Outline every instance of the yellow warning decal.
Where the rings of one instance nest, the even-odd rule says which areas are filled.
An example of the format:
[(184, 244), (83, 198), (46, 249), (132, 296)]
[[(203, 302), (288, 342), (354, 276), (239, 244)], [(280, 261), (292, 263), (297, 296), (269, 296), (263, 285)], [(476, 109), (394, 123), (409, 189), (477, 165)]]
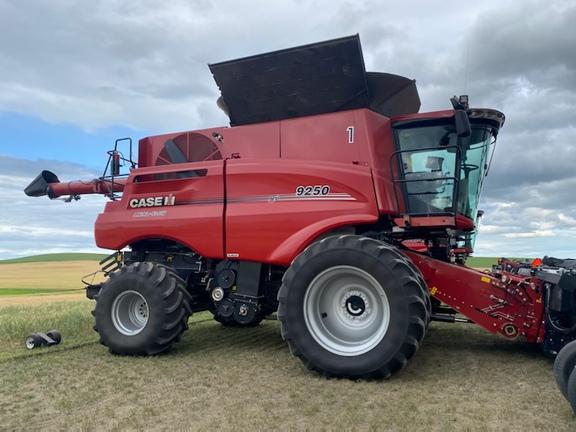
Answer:
[(482, 282), (489, 283), (491, 282), (491, 279), (487, 277), (482, 277), (481, 280)]
[(436, 293), (438, 289), (435, 287), (434, 287), (430, 290), (430, 294), (432, 295), (436, 295), (434, 294)]

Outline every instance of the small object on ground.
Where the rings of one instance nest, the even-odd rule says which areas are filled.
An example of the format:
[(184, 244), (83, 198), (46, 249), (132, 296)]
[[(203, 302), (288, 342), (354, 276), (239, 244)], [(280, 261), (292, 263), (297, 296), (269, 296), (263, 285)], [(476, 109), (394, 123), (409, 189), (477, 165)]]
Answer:
[(51, 330), (45, 334), (50, 338), (54, 340), (55, 344), (59, 344), (61, 341), (61, 334), (59, 331), (55, 330)]
[(59, 344), (61, 341), (61, 334), (56, 330), (51, 330), (47, 333), (39, 332), (34, 332), (28, 335), (25, 341), (25, 345), (27, 349), (32, 349), (37, 348), (43, 345), (50, 346)]

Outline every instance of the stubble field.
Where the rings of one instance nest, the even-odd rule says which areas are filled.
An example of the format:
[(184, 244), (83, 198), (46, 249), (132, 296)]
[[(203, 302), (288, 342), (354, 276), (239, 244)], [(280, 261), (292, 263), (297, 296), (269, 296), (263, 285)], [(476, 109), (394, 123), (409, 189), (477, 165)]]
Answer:
[[(253, 329), (225, 329), (204, 312), (190, 318), (190, 328), (169, 354), (146, 358), (112, 356), (98, 342), (97, 335), (91, 330), (93, 302), (85, 298), (77, 279), (97, 268), (97, 261), (82, 264), (64, 263), (53, 270), (35, 263), (29, 267), (9, 268), (18, 264), (0, 265), (0, 292), (9, 288), (30, 289), (35, 285), (60, 290), (61, 294), (17, 295), (0, 295), (0, 429), (47, 430), (75, 429), (214, 430), (294, 429), (403, 430), (544, 430), (567, 431), (576, 429), (576, 417), (554, 383), (552, 364), (537, 347), (520, 340), (508, 341), (473, 325), (432, 323), (418, 353), (405, 369), (386, 381), (327, 380), (306, 370), (289, 352), (276, 321), (267, 321)], [(62, 344), (27, 351), (22, 342), (29, 331), (47, 331), (53, 328), (62, 331)]]

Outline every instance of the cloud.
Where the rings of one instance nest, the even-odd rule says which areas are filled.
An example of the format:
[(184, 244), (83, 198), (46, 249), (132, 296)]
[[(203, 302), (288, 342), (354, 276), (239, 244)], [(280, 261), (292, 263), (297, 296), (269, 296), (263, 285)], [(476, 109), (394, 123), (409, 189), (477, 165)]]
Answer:
[(576, 28), (573, 24), (576, 19), (576, 5), (562, 0), (530, 0), (521, 2), (509, 3), (500, 8), (479, 15), (469, 37), (470, 50), (476, 54), (471, 57), (470, 67), (478, 77), (486, 80), (495, 79), (501, 80), (503, 76), (523, 78), (528, 82), (535, 84), (538, 88), (569, 89), (573, 91), (574, 78), (573, 74), (576, 68), (576, 57), (568, 54), (573, 49), (576, 38)]
[(0, 214), (0, 259), (53, 252), (99, 251), (94, 242), (92, 227), (97, 214), (102, 211), (105, 200), (102, 196), (83, 196), (81, 202), (65, 203), (61, 200), (50, 200), (46, 197), (32, 198), (25, 195), (23, 190), (42, 170), (48, 169), (56, 173), (63, 179), (90, 179), (99, 176), (79, 165), (51, 160), (28, 161), (0, 154), (0, 197), (0, 201), (6, 204)]
[[(465, 4), (456, 0), (441, 2), (384, 2), (373, 0), (266, 1), (146, 0), (135, 2), (100, 0), (80, 3), (68, 0), (38, 1), (3, 0), (0, 4), (0, 64), (0, 113), (18, 113), (57, 125), (70, 124), (94, 136), (115, 125), (125, 130), (165, 133), (227, 124), (227, 120), (214, 103), (219, 94), (207, 64), (359, 33), (368, 70), (395, 73), (417, 80), (423, 111), (450, 109), (450, 96), (469, 93), (472, 106), (497, 108), (506, 114), (480, 205), (486, 212), (477, 243), (477, 255), (562, 253), (576, 256), (576, 204), (572, 195), (576, 187), (576, 58), (573, 54), (576, 43), (576, 5), (562, 0), (528, 0), (520, 2), (483, 1)], [(76, 159), (79, 163), (51, 160), (56, 143), (48, 142), (38, 148), (35, 162), (16, 158), (7, 149), (18, 144), (0, 143), (0, 199), (10, 203), (9, 212), (0, 216), (2, 254), (42, 249), (94, 247), (88, 236), (94, 219), (104, 204), (102, 197), (85, 196), (79, 204), (24, 197), (22, 190), (41, 169), (49, 169), (65, 180), (94, 178), (101, 174), (82, 166), (93, 163)], [(22, 226), (37, 227), (27, 233)]]
[[(169, 4), (155, 0), (144, 0), (136, 3), (96, 0), (87, 5), (66, 0), (24, 2), (8, 0), (0, 4), (0, 16), (10, 17), (0, 28), (0, 60), (4, 66), (0, 71), (0, 110), (29, 113), (52, 123), (73, 122), (89, 130), (120, 124), (136, 130), (180, 130), (223, 124), (228, 122), (215, 106), (218, 91), (206, 64), (358, 33), (361, 35), (367, 66), (372, 70), (396, 73), (418, 79), (426, 96), (422, 98), (426, 106), (448, 108), (453, 90), (441, 94), (432, 90), (446, 83), (453, 88), (454, 74), (464, 64), (465, 50), (460, 46), (465, 32), (455, 32), (446, 37), (446, 9), (461, 26), (472, 25), (474, 15), (453, 1), (446, 3), (443, 8), (419, 3), (416, 12), (410, 3), (382, 5), (380, 1), (318, 1), (313, 4), (296, 0), (280, 2), (194, 1), (174, 1)], [(454, 50), (459, 53), (455, 62)], [(475, 6), (484, 11), (485, 6)]]

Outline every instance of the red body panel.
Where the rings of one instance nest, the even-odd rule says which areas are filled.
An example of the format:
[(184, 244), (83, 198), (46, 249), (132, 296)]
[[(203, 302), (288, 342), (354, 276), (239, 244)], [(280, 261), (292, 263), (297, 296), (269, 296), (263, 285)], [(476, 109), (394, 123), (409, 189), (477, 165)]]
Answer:
[(362, 160), (367, 160), (373, 171), (374, 184), (378, 205), (378, 209), (381, 214), (392, 215), (401, 213), (403, 210), (403, 204), (402, 200), (398, 203), (395, 196), (393, 179), (398, 176), (391, 171), (390, 160), (395, 149), (390, 120), (371, 111), (367, 110), (356, 110), (355, 117), (360, 126), (357, 133), (360, 138), (364, 138), (368, 145), (360, 147)]
[(389, 119), (366, 109), (359, 109), (350, 111), (282, 121), (281, 136), (281, 150), (282, 158), (288, 158), (304, 160), (329, 161), (372, 167), (374, 179), (374, 185), (380, 214), (398, 214), (399, 210), (394, 195), (393, 177), (390, 171), (390, 159), (394, 150), (394, 146)]
[[(147, 181), (155, 174), (179, 172), (187, 168), (189, 164), (171, 165), (134, 170), (128, 179), (121, 201), (108, 203), (104, 213), (99, 215), (95, 224), (95, 233), (96, 243), (99, 247), (111, 249), (120, 249), (129, 244), (148, 238), (161, 238), (173, 240), (194, 247), (197, 252), (207, 257), (219, 257), (223, 255), (223, 225), (224, 194), (223, 169), (224, 161), (207, 161), (193, 164), (195, 169), (206, 169), (206, 176), (156, 181)], [(168, 205), (140, 206), (141, 201), (151, 197), (168, 198)], [(172, 204), (170, 196), (175, 197)]]
[[(327, 231), (342, 225), (373, 223), (379, 218), (370, 169), (365, 166), (291, 160), (235, 159), (227, 161), (226, 170), (227, 199), (226, 214), (226, 257), (252, 261), (261, 261), (288, 266), (295, 256), (315, 238)], [(299, 187), (305, 189), (299, 196)]]
[[(275, 158), (280, 158), (280, 122), (265, 123), (231, 128), (222, 126), (213, 128), (175, 133), (144, 138), (139, 143), (139, 167), (145, 167), (157, 165), (157, 161), (166, 140), (186, 136), (191, 138), (201, 136), (210, 141), (219, 148), (223, 159), (231, 158), (233, 154), (240, 157)], [(211, 134), (218, 133), (223, 139), (221, 143)]]
[[(288, 265), (297, 254), (315, 238), (332, 229), (350, 225), (375, 223), (382, 214), (399, 215), (389, 163), (394, 148), (389, 119), (366, 109), (354, 110), (231, 128), (223, 127), (151, 137), (141, 140), (139, 150), (139, 168), (132, 171), (119, 204), (111, 203), (96, 221), (96, 242), (99, 247), (117, 249), (147, 238), (165, 238), (185, 244), (205, 257), (238, 259)], [(198, 147), (207, 147), (200, 157), (208, 156), (212, 161), (171, 164), (163, 144), (169, 140), (176, 141), (185, 159), (193, 158)], [(206, 177), (158, 180), (158, 175), (183, 171), (208, 169)], [(296, 196), (299, 185), (303, 188), (328, 187), (319, 194)], [(160, 198), (170, 194), (174, 196), (174, 205), (166, 205)], [(132, 207), (133, 200), (143, 200), (142, 207)]]

